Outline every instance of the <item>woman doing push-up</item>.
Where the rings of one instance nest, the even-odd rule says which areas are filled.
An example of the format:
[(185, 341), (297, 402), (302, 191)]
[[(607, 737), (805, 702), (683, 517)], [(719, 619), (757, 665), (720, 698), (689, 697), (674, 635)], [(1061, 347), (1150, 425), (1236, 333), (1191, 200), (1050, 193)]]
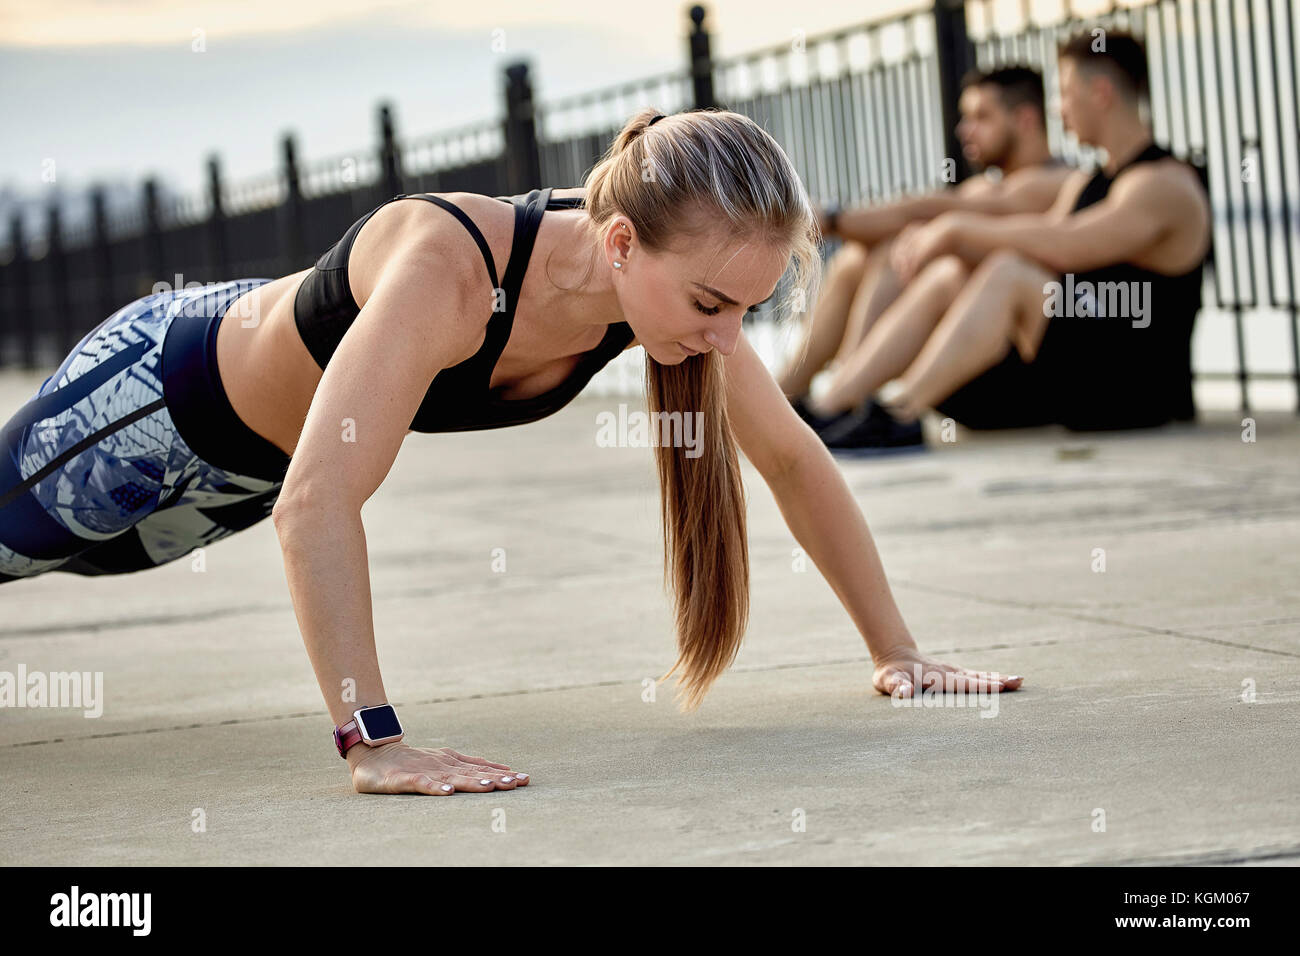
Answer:
[(791, 303), (813, 299), (821, 275), (816, 218), (805, 190), (783, 149), (759, 125), (734, 111), (698, 111), (665, 117), (646, 109), (628, 123), (580, 187), (500, 197), (461, 193), (396, 196), (362, 218), (308, 270), (275, 279), (246, 279), (148, 295), (123, 307), (86, 336), (4, 428), (0, 470), (0, 581), (12, 582), (53, 570), (86, 575), (130, 573), (168, 563), (272, 516), (300, 629), (357, 792), (445, 794), (515, 788), (529, 779), (508, 766), (451, 750), (411, 747), (387, 698), (377, 662), (361, 507), (380, 486), (408, 434), (516, 426), (550, 415), (571, 401), (598, 370), (628, 347), (644, 348), (649, 410), (703, 414), (703, 449), (656, 445), (666, 568), (676, 607), (676, 671), (687, 709), (695, 708), (738, 651), (748, 618), (749, 586), (745, 504), (737, 446), (765, 478), (793, 534), (836, 592), (869, 647), (877, 691), (909, 698), (920, 681), (985, 693), (1016, 689), (1021, 679), (943, 665), (920, 654), (896, 606), (864, 518), (825, 446), (795, 412), (741, 331), (744, 313), (771, 297), (790, 270)]

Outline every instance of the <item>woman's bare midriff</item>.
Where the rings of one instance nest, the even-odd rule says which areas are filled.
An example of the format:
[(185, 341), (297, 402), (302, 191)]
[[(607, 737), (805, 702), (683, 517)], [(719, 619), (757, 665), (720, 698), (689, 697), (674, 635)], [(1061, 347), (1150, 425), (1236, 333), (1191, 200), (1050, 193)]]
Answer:
[[(302, 340), (294, 321), (293, 304), (298, 288), (310, 270), (303, 270), (255, 288), (231, 304), (220, 326), (216, 346), (218, 371), (228, 398), (238, 417), (251, 429), (291, 456), (296, 446), (314, 394), (323, 374)], [(545, 280), (544, 269), (528, 269), (510, 337), (492, 375), (490, 388), (503, 388), (499, 398), (518, 401), (542, 394), (562, 383), (575, 368), (582, 352), (595, 348), (605, 329), (593, 329), (591, 342), (557, 346), (540, 338), (536, 315), (528, 308), (530, 286)], [(514, 220), (513, 207), (498, 200), (459, 193), (438, 194), (461, 206), (477, 224), (490, 245), (500, 275), (508, 259)], [(551, 217), (575, 213), (552, 210), (543, 220), (532, 255), (534, 261), (543, 261), (554, 244), (555, 234), (546, 228)], [(554, 190), (555, 197), (583, 196), (583, 188)], [(402, 200), (384, 208), (413, 205)], [(485, 311), (484, 324), (492, 313)]]

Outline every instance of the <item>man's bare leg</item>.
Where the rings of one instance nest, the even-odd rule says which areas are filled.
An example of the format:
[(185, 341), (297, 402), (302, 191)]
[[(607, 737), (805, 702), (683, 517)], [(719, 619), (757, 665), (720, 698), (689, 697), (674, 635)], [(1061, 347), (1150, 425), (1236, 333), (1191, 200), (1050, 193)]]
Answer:
[(886, 240), (873, 247), (869, 256), (866, 270), (857, 294), (852, 301), (843, 338), (833, 361), (838, 362), (845, 360), (853, 353), (879, 318), (900, 295), (904, 287), (893, 268), (890, 259), (893, 244), (892, 240)]
[(914, 360), (899, 377), (900, 388), (888, 399), (888, 410), (901, 421), (911, 421), (1004, 358), (1014, 346), (1026, 363), (1033, 361), (1050, 319), (1044, 315), (1044, 284), (1058, 277), (1016, 253), (1001, 250), (983, 259)]
[(969, 276), (967, 266), (955, 255), (938, 258), (920, 272), (871, 327), (862, 341), (835, 369), (830, 386), (819, 401), (808, 403), (815, 413), (827, 416), (857, 407), (885, 383), (903, 373), (921, 352), (932, 332), (953, 303)]
[(788, 368), (777, 378), (786, 397), (797, 398), (808, 394), (813, 378), (836, 353), (845, 334), (848, 315), (869, 263), (869, 251), (861, 243), (847, 242), (832, 257), (828, 265), (825, 283), (806, 329), (806, 340)]

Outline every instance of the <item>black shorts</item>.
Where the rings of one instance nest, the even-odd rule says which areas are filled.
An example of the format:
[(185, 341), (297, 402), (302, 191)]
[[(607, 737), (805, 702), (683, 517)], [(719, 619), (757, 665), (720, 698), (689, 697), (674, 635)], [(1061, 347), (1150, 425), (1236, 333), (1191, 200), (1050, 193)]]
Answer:
[(1184, 341), (1144, 328), (1136, 329), (1127, 321), (1080, 318), (1052, 318), (1033, 362), (1026, 364), (1014, 349), (1000, 362), (935, 405), (937, 411), (974, 430), (1028, 427), (1059, 424), (1078, 431), (1150, 427), (1193, 417), (1190, 363), (1190, 326)]

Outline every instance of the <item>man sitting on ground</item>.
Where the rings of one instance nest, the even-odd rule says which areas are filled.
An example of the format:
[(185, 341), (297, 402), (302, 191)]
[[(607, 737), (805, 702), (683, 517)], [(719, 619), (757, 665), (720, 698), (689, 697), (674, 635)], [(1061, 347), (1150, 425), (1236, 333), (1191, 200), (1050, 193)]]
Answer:
[(1113, 31), (1097, 39), (1085, 33), (1059, 50), (1063, 121), (1081, 142), (1105, 149), (1107, 164), (1092, 175), (1075, 172), (1047, 214), (994, 217), (964, 212), (941, 215), (896, 243), (892, 262), (902, 279), (928, 283), (937, 301), (949, 303), (939, 316), (901, 298), (882, 316), (811, 411), (824, 417), (852, 408), (891, 382), (886, 410), (901, 422), (912, 422), (929, 407), (971, 428), (1001, 428), (1059, 423), (1076, 430), (1146, 427), (1194, 417), (1190, 355), (1193, 324), (1201, 303), (1202, 264), (1211, 240), (1210, 204), (1198, 172), (1154, 144), (1139, 110), (1147, 75), (1145, 50), (1133, 37)]
[[(894, 238), (947, 211), (966, 211), (997, 215), (1047, 211), (1069, 175), (1071, 169), (1050, 154), (1044, 118), (1044, 93), (1041, 75), (1030, 68), (1010, 66), (987, 72), (973, 72), (964, 78), (959, 107), (962, 117), (956, 131), (966, 159), (978, 168), (999, 172), (1001, 177), (973, 176), (954, 188), (873, 207), (823, 211), (823, 232), (844, 239), (843, 245), (830, 260), (826, 285), (811, 318), (804, 350), (779, 379), (783, 388), (803, 417), (821, 433), (834, 424), (842, 432), (850, 416), (834, 416), (834, 421), (817, 420), (808, 414), (804, 401), (814, 375), (830, 362), (841, 360), (853, 352), (882, 313), (904, 290), (889, 261)], [(921, 440), (918, 427), (913, 438)]]

